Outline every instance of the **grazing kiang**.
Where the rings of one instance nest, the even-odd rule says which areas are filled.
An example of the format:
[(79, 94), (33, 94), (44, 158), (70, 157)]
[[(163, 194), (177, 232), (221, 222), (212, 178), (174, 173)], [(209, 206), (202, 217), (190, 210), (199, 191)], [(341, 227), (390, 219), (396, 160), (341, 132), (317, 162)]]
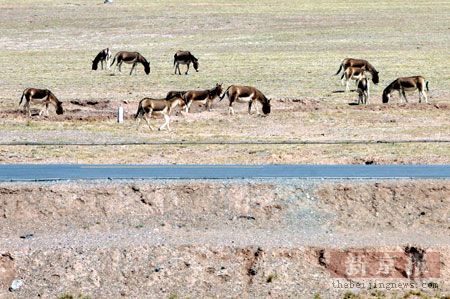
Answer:
[(168, 100), (164, 99), (158, 99), (146, 98), (142, 99), (139, 103), (138, 109), (134, 118), (138, 120), (138, 130), (143, 116), (150, 130), (154, 130), (154, 127), (150, 125), (150, 120), (151, 116), (155, 116), (162, 115), (164, 118), (164, 122), (159, 128), (159, 130), (163, 130), (166, 126), (170, 132), (170, 115), (173, 109), (178, 106), (183, 109), (185, 105), (184, 99), (179, 96), (174, 96)]
[(183, 96), (184, 99), (186, 103), (185, 110), (185, 112), (189, 112), (190, 107), (193, 103), (204, 104), (206, 110), (211, 111), (211, 109), (213, 101), (216, 97), (220, 97), (220, 96), (222, 92), (222, 83), (220, 84), (216, 83), (216, 85), (214, 88), (206, 90), (190, 90), (185, 92)]
[(110, 66), (109, 63), (109, 62), (112, 57), (111, 49), (107, 48), (100, 51), (92, 62), (92, 70), (96, 70), (98, 69), (98, 65), (99, 61), (101, 64), (101, 68), (102, 70), (104, 69), (103, 64), (105, 61), (105, 66), (108, 70)]
[(370, 64), (367, 60), (361, 59), (350, 58), (347, 58), (343, 59), (338, 70), (335, 75), (338, 75), (343, 69), (344, 73), (346, 69), (350, 67), (360, 68), (364, 68), (366, 72), (370, 73), (372, 81), (375, 85), (379, 83), (379, 73), (372, 64)]
[(346, 68), (341, 78), (343, 85), (345, 81), (346, 91), (350, 91), (349, 84), (350, 80), (356, 80), (356, 86), (358, 86), (359, 82), (362, 78), (366, 78), (365, 71), (365, 67), (360, 68), (356, 67), (350, 67)]
[(270, 99), (267, 99), (265, 95), (260, 91), (254, 87), (248, 86), (234, 85), (230, 85), (224, 93), (220, 98), (220, 102), (227, 94), (229, 101), (229, 108), (228, 110), (229, 114), (233, 115), (235, 114), (234, 110), (232, 106), (234, 102), (243, 103), (248, 103), (248, 113), (251, 114), (251, 109), (252, 105), (255, 106), (256, 111), (259, 116), (259, 112), (257, 103), (262, 104), (262, 112), (266, 115), (270, 113), (271, 109)]
[(403, 97), (406, 102), (408, 102), (406, 96), (406, 92), (412, 92), (418, 89), (419, 95), (419, 103), (421, 103), (423, 97), (428, 104), (427, 96), (425, 92), (425, 88), (429, 92), (428, 83), (423, 76), (412, 76), (410, 77), (400, 77), (396, 79), (392, 82), (384, 89), (382, 97), (382, 103), (389, 103), (391, 93), (398, 90), (400, 97), (400, 102), (403, 102)]
[(185, 75), (187, 75), (189, 70), (190, 64), (192, 63), (195, 70), (198, 72), (199, 62), (198, 64), (198, 59), (191, 54), (192, 53), (188, 51), (184, 51), (178, 50), (174, 55), (174, 62), (175, 74), (176, 74), (178, 69), (178, 74), (181, 75), (180, 66), (180, 64), (187, 65), (187, 69), (185, 73)]
[(28, 88), (24, 90), (19, 103), (19, 108), (22, 102), (25, 97), (24, 110), (30, 117), (31, 115), (30, 104), (32, 103), (34, 104), (43, 105), (43, 107), (39, 113), (40, 117), (45, 110), (46, 115), (49, 116), (48, 108), (51, 103), (55, 108), (56, 114), (60, 115), (64, 113), (63, 109), (62, 104), (51, 91), (47, 89)]
[(144, 66), (144, 70), (147, 75), (150, 73), (150, 63), (138, 52), (119, 51), (114, 57), (114, 58), (110, 66), (113, 66), (117, 58), (117, 63), (114, 72), (118, 66), (120, 73), (121, 71), (121, 66), (123, 62), (127, 63), (128, 64), (132, 64), (132, 69), (131, 67), (130, 75), (132, 74), (133, 70), (135, 70), (135, 74), (137, 73), (136, 68), (136, 64), (140, 63)]
[(358, 93), (358, 105), (361, 104), (366, 104), (366, 106), (369, 102), (369, 97), (370, 81), (364, 76), (358, 81), (357, 86), (356, 92)]

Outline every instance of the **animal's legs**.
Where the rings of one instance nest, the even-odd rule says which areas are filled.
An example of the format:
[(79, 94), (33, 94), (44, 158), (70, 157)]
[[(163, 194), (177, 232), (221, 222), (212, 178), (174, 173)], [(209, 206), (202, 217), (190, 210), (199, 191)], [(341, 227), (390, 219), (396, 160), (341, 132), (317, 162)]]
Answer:
[(251, 99), (248, 104), (248, 112), (249, 116), (251, 113), (251, 109), (253, 102)]
[(362, 101), (362, 91), (359, 89), (357, 90), (358, 94), (358, 106)]
[(45, 106), (43, 106), (39, 113), (39, 115), (40, 117), (43, 113), (45, 109)]
[(31, 116), (30, 109), (29, 110), (30, 102), (30, 98), (27, 94), (25, 97), (25, 102), (23, 106), (23, 110), (26, 114), (28, 111), (29, 116)]
[(150, 117), (152, 113), (152, 109), (150, 109), (150, 111), (144, 115), (146, 122), (149, 128), (149, 129), (153, 131), (154, 129), (154, 127), (152, 127), (149, 120), (149, 115)]
[(188, 113), (190, 109), (191, 104), (192, 106), (193, 101), (188, 101), (188, 102), (185, 107), (185, 112)]
[(236, 96), (232, 96), (231, 99), (229, 96), (229, 107), (228, 109), (229, 115), (234, 115), (235, 113), (233, 108), (232, 105), (236, 98)]
[(130, 75), (132, 75), (132, 73), (136, 65), (136, 63), (133, 63), (132, 67), (131, 68)]
[(399, 92), (400, 102), (401, 103), (403, 103), (403, 99), (402, 95), (401, 90), (397, 91)]
[(402, 89), (402, 94), (404, 98), (406, 103), (408, 103), (408, 100), (407, 100), (405, 91)]
[(205, 106), (205, 110), (211, 111), (212, 109), (211, 110), (212, 105), (212, 101), (208, 99)]
[(165, 120), (164, 124), (160, 126), (159, 130), (163, 130), (167, 125), (167, 128), (170, 132), (170, 127), (169, 125), (170, 119), (169, 115), (168, 115), (164, 113), (163, 116), (164, 116), (164, 120)]
[(189, 70), (190, 62), (188, 62), (187, 65), (187, 69), (185, 73), (185, 75), (187, 75)]
[(24, 106), (24, 112), (25, 110), (28, 114), (30, 118), (31, 116), (30, 101), (31, 100), (27, 98), (26, 100), (27, 100)]
[(428, 103), (427, 96), (425, 92), (425, 87), (422, 85), (421, 84), (418, 88), (419, 94), (419, 103), (421, 103), (422, 98), (424, 98), (426, 103)]
[(349, 83), (350, 79), (345, 76), (345, 83), (346, 87), (345, 91), (348, 92), (349, 90)]
[(427, 95), (426, 95), (425, 91), (422, 91), (422, 94), (425, 99), (425, 103), (428, 103)]

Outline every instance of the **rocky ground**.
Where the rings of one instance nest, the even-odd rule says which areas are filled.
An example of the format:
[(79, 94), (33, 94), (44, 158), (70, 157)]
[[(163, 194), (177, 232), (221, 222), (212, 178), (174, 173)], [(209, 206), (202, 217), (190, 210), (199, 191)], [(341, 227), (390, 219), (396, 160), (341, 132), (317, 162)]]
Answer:
[[(351, 294), (362, 297), (379, 296), (439, 296), (450, 293), (449, 209), (450, 186), (447, 180), (355, 181), (281, 180), (226, 181), (153, 181), (30, 183), (1, 183), (0, 188), (0, 298), (52, 298), (66, 294), (89, 296), (93, 298), (143, 297), (176, 298), (214, 297), (281, 298), (336, 298)], [(358, 278), (342, 272), (336, 262), (336, 252), (361, 252), (366, 258), (381, 253), (398, 252), (408, 262), (394, 268), (395, 278)], [(418, 269), (423, 264), (439, 265), (439, 275), (415, 277), (408, 270), (412, 264)], [(9, 289), (13, 280), (20, 280), (24, 285), (16, 290)], [(438, 262), (432, 258), (437, 251)]]

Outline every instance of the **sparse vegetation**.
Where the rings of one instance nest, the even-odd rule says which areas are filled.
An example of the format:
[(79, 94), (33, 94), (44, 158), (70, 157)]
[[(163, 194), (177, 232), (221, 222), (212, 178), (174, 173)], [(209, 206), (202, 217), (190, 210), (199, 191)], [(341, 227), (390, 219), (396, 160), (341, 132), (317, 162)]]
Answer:
[(58, 299), (92, 299), (90, 298), (92, 297), (88, 296), (82, 294), (74, 295), (67, 293), (65, 294), (64, 294), (58, 297)]
[[(2, 86), (0, 106), (0, 135), (4, 142), (15, 140), (83, 141), (162, 140), (310, 140), (443, 138), (450, 135), (448, 120), (450, 80), (445, 70), (449, 68), (444, 23), (431, 21), (441, 18), (449, 6), (438, 1), (430, 1), (425, 9), (420, 1), (405, 7), (402, 1), (352, 3), (340, 0), (307, 2), (279, 1), (275, 7), (272, 2), (223, 0), (212, 3), (187, 2), (179, 0), (164, 2), (133, 1), (104, 6), (80, 0), (71, 3), (49, 0), (44, 5), (28, 0), (18, 3), (8, 0), (1, 3), (9, 8), (0, 12), (0, 25), (4, 46), (0, 51)], [(45, 154), (28, 155), (29, 150), (16, 147), (1, 147), (0, 162), (37, 162), (44, 156), (51, 162), (118, 163), (163, 163), (167, 162), (232, 163), (279, 163), (284, 161), (291, 163), (359, 163), (368, 156), (377, 163), (447, 163), (450, 155), (447, 144), (423, 144), (417, 145), (375, 145), (355, 147), (323, 146), (292, 147), (278, 146), (266, 147), (267, 156), (248, 155), (242, 146), (229, 146), (222, 157), (222, 147), (203, 147), (199, 149), (209, 154), (186, 162), (180, 157), (166, 157), (149, 150), (142, 156), (142, 147), (122, 147), (129, 155), (114, 155), (116, 148), (103, 149), (105, 154), (98, 156), (96, 147), (83, 149), (66, 147), (57, 153), (44, 147), (36, 148)], [(174, 117), (173, 132), (150, 132), (144, 128), (137, 132), (136, 125), (129, 117), (123, 125), (115, 125), (114, 114), (119, 104), (124, 104), (128, 117), (135, 112), (137, 102), (144, 96), (163, 97), (168, 90), (210, 88), (217, 82), (224, 82), (224, 86), (236, 83), (254, 85), (273, 99), (273, 112), (267, 119), (245, 115), (246, 105), (236, 105), (238, 115), (230, 119), (226, 114), (226, 100), (214, 104), (212, 113), (197, 113), (204, 108), (194, 107), (194, 114)], [(333, 77), (341, 59), (347, 56), (367, 58), (380, 72), (381, 83), (372, 90), (372, 103), (379, 103), (382, 88), (395, 77), (420, 73), (430, 81), (431, 94), (430, 105), (398, 105), (396, 95), (388, 108), (379, 104), (364, 108), (347, 105), (357, 97), (354, 93), (342, 93), (338, 77)], [(90, 62), (99, 50), (109, 46), (113, 51), (137, 49), (151, 61), (151, 73), (147, 77), (140, 67), (137, 76), (128, 76), (130, 65), (124, 66), (123, 73), (110, 76), (113, 71), (90, 71)], [(24, 88), (31, 86), (51, 88), (64, 103), (67, 113), (61, 117), (51, 116), (28, 120), (24, 114), (16, 113), (19, 97)], [(181, 76), (173, 74), (172, 63), (173, 53), (180, 48), (190, 50), (199, 57), (199, 72)], [(69, 101), (110, 103), (103, 107), (74, 105)], [(349, 17), (360, 16), (350, 27)], [(392, 28), (400, 28), (397, 37), (392, 35)], [(415, 95), (409, 97), (412, 103), (417, 100)]]

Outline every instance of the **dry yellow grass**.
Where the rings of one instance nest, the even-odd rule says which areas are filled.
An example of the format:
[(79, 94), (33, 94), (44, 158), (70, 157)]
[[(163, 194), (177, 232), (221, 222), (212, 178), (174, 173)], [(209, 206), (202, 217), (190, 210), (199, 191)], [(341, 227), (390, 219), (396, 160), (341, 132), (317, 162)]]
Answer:
[[(414, 3), (406, 7), (402, 1), (377, 2), (319, 1), (298, 2), (294, 1), (215, 1), (117, 1), (107, 6), (100, 1), (24, 1), (18, 2), (6, 0), (0, 4), (0, 30), (3, 46), (0, 50), (0, 113), (0, 135), (4, 142), (19, 140), (38, 141), (157, 140), (286, 140), (290, 139), (313, 140), (449, 138), (450, 134), (448, 115), (449, 90), (448, 27), (450, 4), (442, 2)], [(267, 119), (245, 115), (245, 105), (241, 105), (238, 117), (230, 118), (226, 115), (226, 100), (216, 105), (213, 113), (200, 113), (201, 109), (186, 117), (175, 116), (172, 132), (136, 132), (134, 123), (128, 122), (122, 126), (114, 124), (114, 111), (122, 101), (130, 116), (134, 112), (138, 101), (145, 96), (163, 97), (168, 90), (210, 88), (217, 82), (254, 85), (273, 99), (273, 112)], [(435, 145), (399, 146), (403, 151), (388, 145), (380, 146), (356, 147), (355, 159), (350, 159), (338, 145), (324, 152), (321, 146), (310, 146), (313, 150), (304, 149), (302, 158), (291, 158), (296, 152), (286, 147), (273, 147), (268, 150), (281, 158), (266, 159), (245, 154), (245, 148), (233, 146), (234, 158), (213, 149), (203, 148), (211, 156), (199, 160), (213, 163), (220, 161), (252, 163), (256, 161), (266, 162), (357, 163), (370, 159), (389, 162), (422, 163), (448, 163), (450, 156), (447, 144)], [(354, 93), (342, 94), (338, 76), (333, 78), (341, 59), (348, 56), (366, 58), (380, 70), (381, 85), (373, 87), (371, 105), (368, 109), (347, 105), (357, 97)], [(430, 82), (430, 105), (391, 105), (387, 108), (379, 105), (382, 88), (397, 76), (423, 74)], [(67, 113), (64, 117), (36, 118), (30, 120), (16, 114), (18, 101), (23, 89), (30, 86), (50, 88), (64, 103)], [(91, 71), (91, 61), (98, 51), (110, 46), (114, 53), (119, 50), (137, 50), (150, 60), (152, 71), (148, 77), (139, 66), (137, 76), (128, 76), (130, 65), (123, 66), (123, 72), (112, 76), (112, 71)], [(122, 160), (109, 155), (98, 157), (96, 148), (86, 148), (79, 153), (73, 153), (73, 148), (66, 148), (42, 161), (23, 154), (13, 147), (2, 147), (2, 162), (78, 161), (103, 163)], [(200, 72), (179, 76), (173, 74), (172, 57), (177, 49), (190, 49), (200, 60)], [(75, 106), (69, 101), (110, 101), (104, 108)], [(140, 153), (140, 148), (129, 148), (123, 162), (141, 162), (132, 158), (132, 152)], [(43, 147), (23, 150), (34, 151), (43, 157), (49, 156)], [(175, 163), (190, 162), (174, 155), (173, 160), (162, 160)], [(103, 148), (105, 153), (115, 153), (115, 148)], [(409, 100), (416, 102), (418, 96), (412, 95)], [(24, 160), (9, 158), (22, 155)]]

